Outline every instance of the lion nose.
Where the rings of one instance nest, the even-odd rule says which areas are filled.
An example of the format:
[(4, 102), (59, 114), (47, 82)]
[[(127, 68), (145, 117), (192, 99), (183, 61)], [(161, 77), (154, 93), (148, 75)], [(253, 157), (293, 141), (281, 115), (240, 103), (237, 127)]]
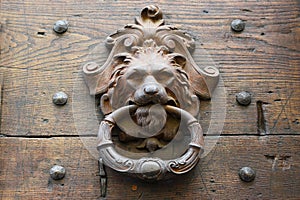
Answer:
[(153, 85), (149, 85), (145, 87), (144, 90), (145, 94), (152, 95), (153, 95), (159, 92), (159, 88), (157, 86)]

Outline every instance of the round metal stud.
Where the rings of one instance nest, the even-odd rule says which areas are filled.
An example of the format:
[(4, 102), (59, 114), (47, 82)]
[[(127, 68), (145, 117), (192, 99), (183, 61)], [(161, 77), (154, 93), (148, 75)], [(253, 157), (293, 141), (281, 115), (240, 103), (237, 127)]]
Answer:
[(65, 105), (67, 103), (68, 99), (68, 95), (66, 93), (62, 92), (58, 92), (54, 94), (52, 98), (54, 104), (59, 105)]
[(244, 167), (240, 169), (239, 174), (240, 179), (245, 182), (252, 182), (255, 178), (256, 175), (254, 170), (252, 168), (248, 167)]
[(232, 30), (237, 31), (235, 32), (240, 32), (244, 30), (245, 26), (245, 22), (239, 19), (236, 19), (231, 22), (231, 26)]
[(64, 20), (60, 20), (56, 21), (53, 27), (53, 29), (56, 33), (61, 34), (67, 31), (68, 29), (68, 25), (69, 27), (68, 21)]
[(53, 166), (50, 170), (50, 175), (52, 179), (56, 180), (60, 180), (64, 178), (66, 172), (64, 167), (57, 165)]
[(85, 64), (83, 68), (90, 72), (94, 71), (99, 68), (99, 65), (97, 63), (93, 62), (88, 62), (90, 63)]
[(243, 91), (239, 93), (236, 95), (236, 101), (241, 105), (246, 106), (250, 104), (251, 102), (251, 94), (249, 92)]

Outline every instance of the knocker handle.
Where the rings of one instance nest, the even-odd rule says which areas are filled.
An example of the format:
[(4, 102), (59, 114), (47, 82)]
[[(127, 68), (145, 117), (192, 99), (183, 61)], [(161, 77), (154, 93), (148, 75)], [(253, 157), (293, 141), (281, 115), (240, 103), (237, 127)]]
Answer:
[(171, 114), (180, 117), (182, 126), (185, 127), (191, 138), (188, 148), (184, 154), (181, 157), (169, 160), (163, 160), (159, 158), (147, 157), (143, 157), (139, 159), (133, 159), (119, 154), (116, 150), (111, 138), (112, 129), (116, 126), (118, 126), (117, 122), (120, 120), (125, 123), (127, 118), (127, 126), (131, 126), (133, 122), (130, 118), (129, 113), (138, 106), (130, 105), (121, 108), (108, 115), (100, 124), (98, 135), (98, 148), (101, 157), (106, 165), (117, 171), (129, 173), (146, 180), (159, 180), (171, 174), (183, 174), (191, 170), (196, 165), (200, 158), (200, 155), (203, 151), (203, 145), (204, 145), (202, 128), (195, 118), (191, 114), (184, 110), (173, 106), (164, 106), (165, 110)]

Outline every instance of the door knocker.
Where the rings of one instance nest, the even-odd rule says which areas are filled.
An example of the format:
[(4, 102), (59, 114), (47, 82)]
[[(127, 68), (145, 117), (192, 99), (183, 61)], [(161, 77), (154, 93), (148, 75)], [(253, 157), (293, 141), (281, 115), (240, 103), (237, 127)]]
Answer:
[(98, 134), (98, 150), (103, 163), (116, 171), (128, 173), (146, 180), (159, 180), (175, 174), (183, 174), (191, 170), (198, 162), (204, 147), (203, 131), (197, 119), (199, 112), (200, 99), (209, 99), (218, 82), (219, 72), (217, 68), (210, 66), (198, 66), (194, 61), (191, 55), (195, 47), (195, 41), (186, 33), (170, 25), (165, 25), (161, 10), (156, 6), (148, 6), (141, 10), (141, 15), (137, 17), (134, 24), (130, 24), (107, 37), (106, 45), (110, 53), (105, 63), (101, 67), (94, 63), (87, 63), (83, 68), (84, 77), (91, 95), (102, 94), (100, 98), (100, 106), (105, 118), (101, 121)]

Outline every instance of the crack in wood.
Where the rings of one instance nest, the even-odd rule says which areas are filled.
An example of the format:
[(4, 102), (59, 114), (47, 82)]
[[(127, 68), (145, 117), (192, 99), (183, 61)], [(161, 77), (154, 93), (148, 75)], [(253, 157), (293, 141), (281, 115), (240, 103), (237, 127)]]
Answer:
[(266, 122), (265, 115), (265, 110), (263, 106), (264, 104), (268, 104), (262, 101), (257, 101), (256, 106), (257, 104), (257, 130), (259, 135), (264, 135), (269, 134), (269, 130)]
[(97, 138), (97, 136), (95, 135), (87, 135), (89, 134), (85, 135), (14, 135), (0, 134), (0, 137), (13, 138), (19, 138), (36, 139), (43, 139), (60, 138), (70, 138), (87, 137), (92, 137)]
[[(95, 135), (14, 135), (0, 134), (0, 138), (9, 138), (28, 139), (44, 139), (61, 138), (97, 138), (97, 136)], [(223, 135), (219, 137), (233, 137), (231, 138), (240, 137), (259, 137), (263, 135), (259, 134), (221, 134)], [(294, 133), (284, 134), (286, 133), (280, 134), (273, 134), (269, 133), (268, 136), (276, 136), (274, 137), (281, 136), (296, 136), (300, 137), (300, 136), (298, 133)], [(213, 135), (204, 135), (207, 137), (216, 137)]]
[(1, 133), (2, 118), (2, 114), (3, 100), (3, 75), (4, 74), (0, 73), (0, 135), (2, 132)]

